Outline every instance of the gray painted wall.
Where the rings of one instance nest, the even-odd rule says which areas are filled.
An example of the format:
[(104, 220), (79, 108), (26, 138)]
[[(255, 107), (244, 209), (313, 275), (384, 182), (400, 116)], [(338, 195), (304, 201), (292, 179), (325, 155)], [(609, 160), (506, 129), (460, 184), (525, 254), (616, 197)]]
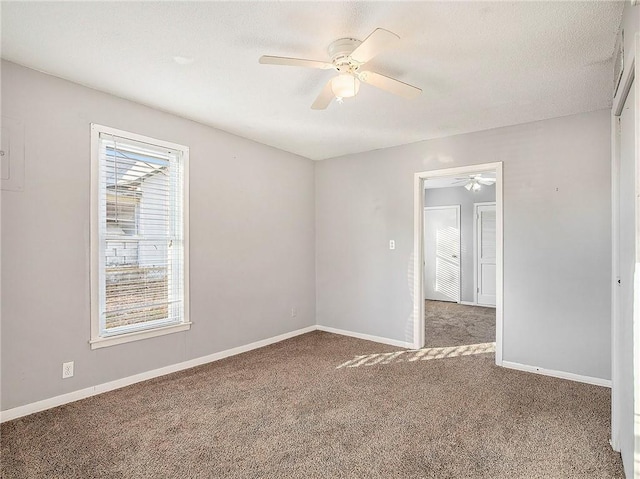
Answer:
[[(2, 410), (10, 408), (260, 340), (315, 324), (314, 245), (314, 167), (312, 161), (13, 64), (2, 62), (2, 115), (23, 120), (26, 126), (26, 174), (23, 192), (2, 191), (2, 345)], [(190, 146), (190, 256), (191, 318), (194, 324), (189, 331), (91, 351), (88, 342), (90, 335), (89, 272), (90, 166), (90, 122), (102, 124)], [(75, 360), (75, 377), (61, 380), (61, 362)], [(289, 316), (292, 305), (299, 311), (294, 319)]]
[(425, 189), (425, 206), (437, 206), (460, 205), (461, 272), (461, 300), (467, 302), (475, 302), (474, 285), (474, 232), (473, 228), (474, 222), (474, 203), (495, 201), (495, 185), (490, 186), (482, 186), (481, 190), (474, 192), (466, 190), (463, 186), (457, 187)]
[[(316, 242), (317, 322), (322, 325), (404, 341), (412, 341), (414, 172), (500, 161), (504, 163), (504, 360), (604, 379), (611, 378), (610, 311), (611, 248), (610, 121), (608, 110), (588, 113), (422, 142), (322, 161), (316, 164)], [(396, 240), (396, 250), (388, 250), (389, 239)]]

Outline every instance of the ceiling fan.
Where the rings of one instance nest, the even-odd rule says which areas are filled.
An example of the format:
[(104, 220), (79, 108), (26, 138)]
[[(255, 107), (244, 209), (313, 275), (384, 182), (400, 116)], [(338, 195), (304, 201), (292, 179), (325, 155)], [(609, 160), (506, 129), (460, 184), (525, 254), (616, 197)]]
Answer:
[(496, 178), (486, 178), (479, 174), (472, 174), (467, 177), (458, 178), (454, 178), (459, 181), (453, 183), (453, 185), (464, 183), (464, 187), (469, 191), (476, 191), (480, 190), (482, 185), (488, 186), (492, 185), (496, 183)]
[(362, 42), (353, 38), (344, 38), (336, 40), (329, 45), (328, 50), (331, 62), (263, 55), (258, 61), (262, 64), (268, 64), (305, 67), (319, 69), (332, 69), (337, 71), (338, 75), (329, 80), (310, 108), (318, 110), (326, 109), (335, 97), (340, 104), (346, 98), (354, 97), (358, 93), (361, 81), (391, 93), (410, 99), (417, 97), (422, 91), (422, 89), (372, 71), (362, 71), (361, 67), (379, 53), (392, 47), (400, 39), (396, 34), (381, 28), (377, 28)]

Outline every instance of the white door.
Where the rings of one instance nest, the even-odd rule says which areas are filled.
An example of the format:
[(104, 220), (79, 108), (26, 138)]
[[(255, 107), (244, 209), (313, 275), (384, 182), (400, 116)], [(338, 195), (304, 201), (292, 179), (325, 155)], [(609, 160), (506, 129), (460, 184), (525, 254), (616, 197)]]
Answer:
[(634, 309), (634, 272), (636, 257), (635, 243), (636, 237), (636, 211), (635, 207), (636, 183), (635, 157), (636, 153), (636, 103), (634, 86), (632, 86), (625, 101), (620, 120), (620, 155), (618, 177), (618, 275), (616, 279), (618, 286), (618, 304), (616, 342), (618, 346), (614, 349), (615, 361), (618, 366), (614, 372), (614, 391), (615, 407), (618, 420), (619, 441), (627, 477), (634, 477), (634, 443), (636, 436), (634, 430), (634, 347), (633, 343), (634, 329), (633, 325)]
[(460, 302), (460, 205), (455, 206), (435, 207), (424, 207), (424, 256), (425, 260), (424, 271), (425, 298), (431, 300)]
[(496, 306), (496, 207), (495, 203), (489, 204), (475, 204), (476, 232), (476, 289), (477, 297), (476, 301), (478, 305), (492, 306)]

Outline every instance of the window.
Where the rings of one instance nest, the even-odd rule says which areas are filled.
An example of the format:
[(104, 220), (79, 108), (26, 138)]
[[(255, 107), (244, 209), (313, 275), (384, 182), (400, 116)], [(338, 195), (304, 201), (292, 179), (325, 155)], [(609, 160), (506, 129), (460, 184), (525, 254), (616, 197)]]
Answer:
[(188, 213), (188, 147), (181, 146), (94, 124), (92, 128), (92, 149), (91, 276), (92, 337), (90, 342), (93, 349), (188, 329), (190, 327), (188, 301), (188, 246), (187, 235)]

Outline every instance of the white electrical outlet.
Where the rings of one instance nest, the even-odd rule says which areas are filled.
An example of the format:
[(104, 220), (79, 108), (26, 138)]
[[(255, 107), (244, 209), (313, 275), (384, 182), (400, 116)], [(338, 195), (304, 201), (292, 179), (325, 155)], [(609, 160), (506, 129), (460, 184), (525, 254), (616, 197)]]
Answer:
[(62, 368), (62, 377), (63, 379), (73, 377), (74, 373), (74, 363), (72, 360), (71, 362), (67, 362), (63, 363)]
[(297, 316), (297, 308), (293, 307), (291, 309), (291, 317), (293, 318)]
[(395, 246), (395, 242), (394, 240), (390, 240), (389, 243), (389, 248), (390, 250), (394, 250), (396, 245)]

